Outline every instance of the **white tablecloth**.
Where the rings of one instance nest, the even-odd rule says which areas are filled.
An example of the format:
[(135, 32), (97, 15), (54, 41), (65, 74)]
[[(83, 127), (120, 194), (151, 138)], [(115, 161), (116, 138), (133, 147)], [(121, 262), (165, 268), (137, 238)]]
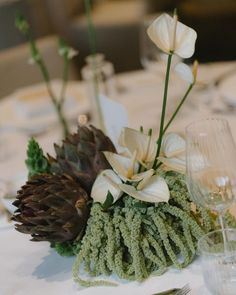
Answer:
[[(1, 216), (0, 223), (0, 295), (39, 295), (46, 294), (50, 295), (81, 294), (124, 294), (148, 295), (174, 287), (181, 287), (188, 282), (193, 290), (190, 294), (209, 295), (203, 284), (199, 262), (195, 261), (192, 265), (182, 271), (171, 269), (165, 274), (160, 277), (151, 277), (143, 283), (120, 282), (119, 286), (115, 288), (101, 287), (84, 289), (80, 289), (73, 283), (71, 271), (74, 258), (63, 258), (58, 255), (49, 247), (48, 243), (34, 243), (29, 241), (29, 236), (18, 233), (13, 229), (13, 225), (9, 223)], [(159, 122), (163, 89), (163, 77), (157, 77), (153, 74), (142, 71), (118, 75), (117, 80), (118, 87), (122, 90), (116, 99), (123, 103), (128, 110), (130, 126), (137, 128), (141, 125), (145, 128), (153, 128), (157, 133)], [(184, 132), (185, 126), (192, 121), (213, 115), (221, 109), (222, 104), (216, 90), (196, 88), (191, 95), (170, 129)], [(24, 165), (26, 154), (27, 137), (21, 137), (21, 142), (16, 141), (17, 151), (12, 157), (1, 162), (0, 167), (0, 179), (13, 180), (22, 175), (26, 175), (26, 169)], [(210, 80), (232, 67), (233, 63), (221, 63), (201, 66), (199, 76), (201, 80)], [(188, 86), (176, 78), (172, 78), (169, 98), (167, 115), (171, 114), (175, 107), (181, 94)], [(40, 135), (37, 139), (46, 152), (53, 153), (53, 142), (59, 140), (60, 134), (59, 130), (53, 129), (44, 135)], [(236, 140), (236, 118), (235, 113), (220, 114), (229, 120), (233, 135)], [(85, 86), (81, 84), (81, 90)]]

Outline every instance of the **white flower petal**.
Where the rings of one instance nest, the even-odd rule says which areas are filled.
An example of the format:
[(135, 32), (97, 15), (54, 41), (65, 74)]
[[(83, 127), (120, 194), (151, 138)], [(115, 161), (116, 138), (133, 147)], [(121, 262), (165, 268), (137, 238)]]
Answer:
[(68, 59), (72, 59), (73, 57), (77, 56), (79, 52), (73, 48), (71, 48), (73, 47), (69, 48), (68, 57)]
[(134, 186), (123, 184), (119, 185), (120, 189), (132, 197), (142, 201), (154, 203), (164, 202), (168, 202), (170, 195), (169, 189), (164, 179), (164, 178), (161, 177), (157, 175), (153, 175), (146, 184), (143, 190), (137, 190)]
[(164, 52), (168, 54), (170, 53), (171, 41), (171, 30), (173, 26), (173, 20), (168, 14), (164, 13), (155, 20), (149, 27), (147, 31), (147, 33), (149, 37), (156, 45), (159, 48)]
[(144, 172), (137, 174), (134, 175), (131, 180), (134, 181), (140, 181), (146, 178), (147, 177), (149, 177), (153, 175), (154, 174), (154, 170), (153, 169), (149, 169), (151, 170), (148, 170)]
[(162, 152), (164, 155), (165, 156), (169, 158), (177, 155), (185, 151), (186, 147), (186, 143), (184, 139), (179, 135), (175, 133), (169, 133), (165, 135), (162, 142)]
[(186, 157), (184, 152), (183, 154), (181, 154), (177, 157), (167, 158), (163, 157), (159, 157), (158, 160), (164, 164), (166, 170), (170, 170), (175, 171), (181, 173), (185, 173), (186, 169)]
[(125, 139), (125, 131), (127, 127), (126, 127), (122, 128), (122, 129), (118, 139), (118, 144), (121, 146), (126, 148)]
[(150, 26), (147, 31), (150, 38), (156, 45), (159, 48), (166, 53), (170, 53), (170, 51), (174, 49), (174, 54), (176, 54), (183, 58), (188, 58), (192, 56), (194, 52), (195, 48), (195, 43), (197, 36), (196, 32), (192, 29), (178, 21), (177, 24), (176, 31), (174, 48), (173, 47), (173, 35), (175, 28), (175, 22), (174, 18), (165, 13), (164, 13), (155, 20)]
[(132, 155), (128, 149), (124, 147), (121, 147), (120, 145), (119, 149), (119, 153), (118, 151), (119, 155), (129, 158), (133, 157), (132, 156)]
[(121, 133), (121, 135), (119, 141), (120, 144), (128, 149), (132, 155), (136, 150), (137, 154), (137, 160), (140, 162), (150, 162), (154, 161), (156, 153), (157, 147), (157, 145), (153, 138), (136, 130), (129, 128), (124, 128)]
[[(130, 180), (128, 176), (128, 172), (132, 164), (132, 159), (127, 157), (121, 156), (121, 155), (110, 152), (104, 152), (104, 154), (107, 160), (115, 172), (120, 176), (122, 180), (126, 181)], [(138, 164), (136, 163), (135, 162), (133, 174), (136, 174), (138, 170)]]
[(175, 49), (174, 52), (178, 55), (183, 58), (190, 58), (193, 54), (195, 50), (195, 43), (197, 38), (197, 34), (196, 31), (180, 22), (177, 23), (177, 24)]
[(120, 178), (117, 176), (113, 170), (108, 169), (103, 171), (102, 171), (98, 176), (95, 181), (92, 188), (91, 195), (92, 199), (96, 202), (102, 203), (103, 204), (105, 202), (108, 192), (110, 192), (114, 198), (114, 202), (121, 197), (122, 193), (122, 192), (119, 187), (119, 186), (122, 182)]
[(179, 76), (184, 80), (190, 83), (191, 84), (195, 83), (194, 82), (194, 78), (192, 70), (187, 64), (182, 63), (178, 63), (175, 67), (175, 72), (178, 73)]
[(148, 183), (150, 179), (153, 175), (155, 173), (154, 169), (151, 169), (147, 171), (146, 172), (143, 178), (139, 183), (137, 187), (138, 190), (142, 190)]

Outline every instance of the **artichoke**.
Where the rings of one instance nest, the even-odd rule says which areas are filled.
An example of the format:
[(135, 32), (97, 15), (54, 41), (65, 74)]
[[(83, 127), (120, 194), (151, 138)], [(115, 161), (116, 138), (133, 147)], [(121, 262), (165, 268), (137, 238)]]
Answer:
[(107, 151), (115, 152), (115, 148), (113, 144), (109, 138), (100, 130), (92, 126), (89, 128), (85, 126), (78, 126), (78, 132), (72, 135), (69, 135), (63, 142), (62, 146), (54, 145), (56, 154), (56, 159), (50, 156), (48, 156), (51, 169), (51, 173), (56, 174), (65, 174), (69, 175), (75, 179), (85, 190), (89, 194), (90, 194), (92, 186), (99, 172), (105, 169), (110, 168), (110, 166), (102, 152)]
[(23, 233), (30, 234), (32, 237), (32, 241), (48, 241), (52, 243), (61, 243), (81, 237), (85, 228), (89, 214), (88, 201), (88, 195), (82, 187), (69, 176), (65, 175), (55, 175), (43, 174), (32, 177), (22, 188), (19, 192), (13, 204), (18, 208), (12, 218), (17, 222), (16, 226), (16, 230)]

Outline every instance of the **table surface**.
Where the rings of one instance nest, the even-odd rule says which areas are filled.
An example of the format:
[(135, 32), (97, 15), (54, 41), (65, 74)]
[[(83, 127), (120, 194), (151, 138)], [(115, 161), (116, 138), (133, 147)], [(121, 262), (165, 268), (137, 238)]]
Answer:
[[(37, 243), (30, 242), (28, 236), (19, 233), (14, 230), (13, 225), (8, 223), (3, 216), (0, 221), (0, 259), (1, 263), (0, 272), (0, 295), (37, 295), (45, 294), (56, 295), (75, 294), (79, 293), (84, 295), (89, 294), (125, 294), (148, 295), (174, 287), (181, 287), (188, 282), (193, 290), (190, 294), (209, 295), (203, 284), (200, 267), (198, 260), (182, 271), (171, 269), (160, 277), (151, 277), (142, 283), (120, 281), (119, 287), (103, 287), (80, 289), (73, 283), (71, 270), (74, 258), (62, 258), (51, 249), (48, 244), (43, 242)], [(157, 133), (159, 123), (163, 86), (163, 75), (157, 75), (143, 71), (128, 73), (117, 75), (117, 84), (120, 91), (116, 99), (122, 103), (128, 111), (130, 127), (139, 128), (141, 124), (146, 128), (153, 128)], [(195, 120), (211, 116), (223, 117), (227, 118), (231, 126), (233, 135), (236, 140), (236, 117), (234, 112), (221, 113), (222, 101), (216, 89), (196, 87), (173, 124), (170, 130), (183, 132), (186, 125)], [(26, 176), (26, 170), (24, 163), (28, 137), (21, 135), (21, 143), (17, 142), (17, 136), (12, 132), (18, 151), (11, 157), (1, 162), (0, 169), (0, 179), (13, 181), (19, 177)], [(226, 72), (233, 67), (236, 63), (214, 63), (199, 67), (199, 80), (211, 82), (222, 73)], [(170, 88), (167, 115), (170, 115), (187, 86), (184, 82), (173, 76)], [(36, 138), (46, 152), (53, 154), (53, 142), (60, 140), (60, 131), (55, 129), (40, 135)], [(9, 97), (2, 100), (0, 107), (13, 98)], [(85, 91), (85, 86), (80, 82), (81, 91)]]

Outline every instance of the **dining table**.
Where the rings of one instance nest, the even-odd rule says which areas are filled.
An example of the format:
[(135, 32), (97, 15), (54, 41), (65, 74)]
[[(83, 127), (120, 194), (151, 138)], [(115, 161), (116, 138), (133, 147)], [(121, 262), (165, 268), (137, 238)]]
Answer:
[[(83, 295), (96, 294), (100, 295), (120, 294), (151, 295), (172, 288), (180, 288), (189, 283), (191, 290), (190, 295), (209, 295), (203, 281), (199, 256), (187, 268), (180, 270), (170, 267), (167, 272), (160, 276), (151, 276), (143, 282), (128, 282), (113, 276), (107, 278), (118, 282), (118, 287), (98, 287), (82, 288), (73, 281), (72, 274), (72, 268), (75, 257), (62, 257), (53, 250), (47, 242), (31, 242), (29, 236), (17, 232), (14, 228), (14, 222), (10, 221), (5, 214), (0, 213), (0, 295), (72, 295), (79, 294)], [(5, 185), (12, 195), (10, 201), (14, 201), (14, 195), (27, 178), (27, 169), (25, 163), (28, 139), (34, 136), (46, 154), (54, 155), (54, 143), (60, 144), (63, 135), (60, 128), (53, 119), (37, 125), (34, 118), (20, 119), (24, 115), (24, 110), (19, 110), (16, 100), (20, 93), (28, 90), (32, 85), (16, 91), (0, 100), (0, 188)], [(193, 90), (172, 124), (168, 130), (184, 134), (186, 126), (193, 121), (200, 120), (207, 117), (217, 117), (226, 118), (229, 122), (234, 139), (236, 140), (236, 61), (218, 62), (199, 65), (197, 82)], [(143, 126), (144, 130), (153, 129), (154, 134), (158, 134), (161, 111), (165, 74), (157, 68), (156, 71), (141, 70), (117, 74), (115, 77), (116, 93), (112, 99), (122, 104), (127, 112), (130, 127), (138, 129)], [(70, 123), (72, 132), (76, 131), (78, 116), (87, 116), (90, 111), (90, 106), (85, 81), (73, 81), (68, 83), (68, 93), (72, 89), (77, 93), (76, 110), (71, 113)], [(170, 81), (167, 106), (167, 117), (170, 117), (184, 94), (188, 86), (187, 82), (180, 79), (173, 71)], [(9, 211), (13, 210), (11, 203), (6, 205), (1, 198), (2, 206), (6, 206)], [(231, 212), (236, 213), (233, 207)], [(52, 81), (57, 84), (61, 82)]]

